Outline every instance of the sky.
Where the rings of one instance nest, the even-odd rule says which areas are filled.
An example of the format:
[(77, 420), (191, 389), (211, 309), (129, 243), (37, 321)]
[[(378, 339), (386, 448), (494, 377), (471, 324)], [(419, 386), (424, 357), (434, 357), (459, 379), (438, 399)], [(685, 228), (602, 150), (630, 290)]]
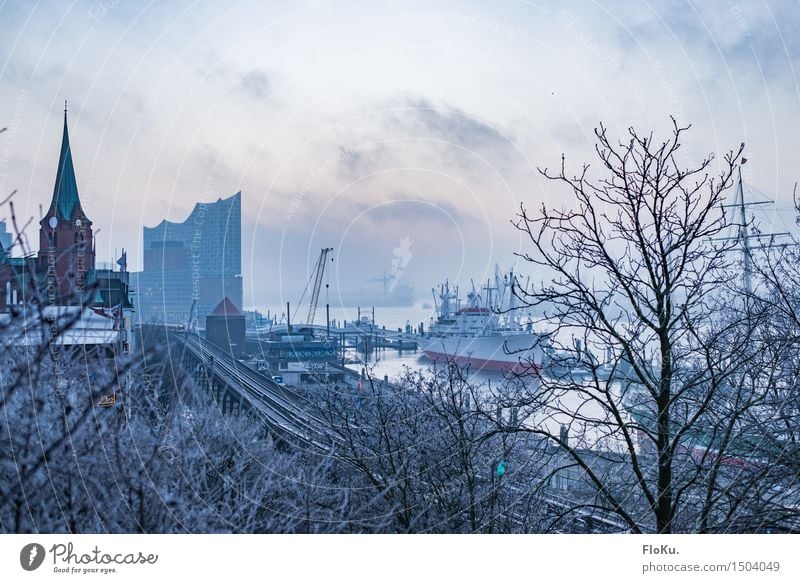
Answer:
[(82, 203), (97, 232), (97, 261), (109, 261), (126, 247), (130, 270), (141, 268), (142, 227), (185, 218), (197, 201), (209, 202), (243, 192), (243, 270), (246, 307), (298, 299), (322, 246), (334, 248), (330, 287), (345, 291), (379, 289), (382, 275), (394, 272), (423, 299), (439, 281), (484, 281), (496, 264), (526, 273), (526, 265), (514, 255), (531, 249), (512, 223), (521, 206), (569, 205), (572, 197), (560, 186), (544, 181), (536, 169), (558, 166), (563, 152), (569, 169), (593, 160), (594, 129), (601, 122), (620, 138), (629, 127), (666, 136), (670, 115), (692, 126), (681, 151), (687, 164), (746, 145), (745, 180), (778, 202), (765, 219), (781, 230), (794, 219), (790, 210), (800, 151), (800, 1), (489, 2), (485, 1), (143, 2), (96, 0), (92, 2), (0, 2), (0, 127), (0, 196), (13, 191), (18, 218), (39, 218), (51, 199), (60, 143), (64, 101), (68, 99), (70, 137)]

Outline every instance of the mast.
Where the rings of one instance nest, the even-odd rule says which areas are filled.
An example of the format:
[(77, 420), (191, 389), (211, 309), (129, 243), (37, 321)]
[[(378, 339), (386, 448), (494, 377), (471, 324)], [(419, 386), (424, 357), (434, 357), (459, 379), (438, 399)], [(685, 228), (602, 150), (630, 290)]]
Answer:
[(491, 284), (490, 278), (487, 278), (487, 283), (484, 289), (486, 290), (486, 296), (485, 307), (491, 310), (497, 309), (499, 307), (495, 305), (496, 295), (492, 292), (499, 291), (499, 287), (492, 287)]
[(745, 289), (749, 296), (752, 292), (752, 258), (750, 246), (748, 223), (746, 213), (746, 204), (744, 198), (744, 194), (742, 174), (742, 166), (747, 160), (743, 158), (739, 170), (737, 202), (739, 209), (740, 220), (738, 237), (740, 241), (741, 245), (743, 268), (743, 276)]
[[(751, 221), (747, 214), (747, 207), (759, 205), (774, 204), (774, 200), (750, 201), (745, 200), (742, 172), (742, 166), (747, 162), (747, 158), (742, 158), (740, 163), (736, 198), (733, 204), (721, 206), (734, 208), (738, 214), (738, 230), (735, 236), (723, 238), (719, 240), (734, 240), (739, 244), (742, 257), (742, 277), (745, 291), (748, 295), (753, 293), (752, 277), (753, 273), (753, 249), (763, 249), (772, 246), (776, 237), (788, 236), (789, 232), (755, 233), (750, 232)], [(755, 247), (751, 242), (751, 238), (756, 240)], [(762, 239), (768, 239), (766, 243), (762, 243)]]

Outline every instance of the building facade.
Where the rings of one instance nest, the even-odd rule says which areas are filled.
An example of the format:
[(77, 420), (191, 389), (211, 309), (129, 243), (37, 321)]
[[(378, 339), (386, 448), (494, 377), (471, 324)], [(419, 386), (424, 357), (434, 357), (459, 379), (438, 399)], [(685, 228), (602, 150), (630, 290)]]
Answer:
[(226, 297), (206, 316), (206, 340), (237, 358), (243, 358), (246, 352), (246, 341), (245, 314)]
[[(241, 192), (233, 196), (210, 203), (197, 203), (188, 217), (182, 222), (163, 221), (155, 227), (145, 227), (143, 231), (143, 271), (135, 274), (134, 285), (137, 295), (137, 318), (144, 323), (183, 324), (194, 318), (203, 324), (207, 315), (227, 296), (237, 307), (243, 305), (243, 289), (241, 273)], [(194, 305), (196, 313), (189, 314)]]
[(4, 251), (10, 251), (13, 241), (13, 235), (8, 231), (7, 225), (5, 221), (0, 221), (0, 248)]
[(12, 256), (7, 239), (0, 239), (0, 318), (6, 327), (13, 323), (18, 336), (8, 333), (4, 340), (12, 344), (40, 342), (40, 335), (28, 333), (30, 327), (42, 326), (40, 316), (51, 323), (51, 329), (59, 329), (62, 319), (76, 318), (59, 336), (61, 345), (84, 350), (90, 349), (110, 356), (130, 352), (130, 314), (132, 307), (129, 296), (129, 282), (124, 252), (119, 264), (121, 269), (96, 269), (93, 224), (81, 206), (68, 132), (67, 113), (65, 107), (62, 140), (54, 188), (49, 208), (39, 222), (39, 250), (35, 255), (26, 249), (19, 250), (23, 256)]
[(51, 206), (40, 221), (38, 264), (46, 285), (46, 300), (48, 304), (74, 305), (85, 301), (84, 297), (94, 283), (95, 254), (92, 224), (81, 206), (68, 135), (67, 114), (65, 109), (62, 142)]
[(67, 125), (67, 113), (65, 108), (62, 140), (54, 188), (49, 208), (39, 222), (39, 250), (35, 256), (12, 257), (6, 245), (0, 244), (0, 281), (4, 293), (0, 294), (0, 311), (33, 302), (45, 305), (103, 305), (103, 297), (97, 291), (95, 267), (95, 253), (92, 223), (82, 208), (77, 186)]

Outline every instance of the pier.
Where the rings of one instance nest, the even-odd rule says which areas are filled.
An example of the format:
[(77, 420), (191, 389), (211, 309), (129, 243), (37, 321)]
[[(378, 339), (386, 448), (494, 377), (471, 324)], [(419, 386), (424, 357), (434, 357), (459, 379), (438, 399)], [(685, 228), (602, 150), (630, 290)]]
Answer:
[[(346, 348), (353, 348), (366, 357), (376, 351), (393, 350), (399, 352), (416, 352), (419, 348), (420, 335), (398, 330), (389, 330), (385, 328), (372, 325), (354, 325), (334, 326), (313, 325), (309, 326), (291, 326), (295, 330), (290, 333), (282, 332), (278, 334), (264, 330), (247, 330), (247, 340), (249, 344), (254, 345), (258, 342), (265, 342), (271, 336), (291, 336), (310, 331), (315, 341), (327, 341), (327, 346), (334, 346), (338, 352), (336, 359), (340, 361)], [(333, 360), (333, 356), (329, 354), (329, 359)]]

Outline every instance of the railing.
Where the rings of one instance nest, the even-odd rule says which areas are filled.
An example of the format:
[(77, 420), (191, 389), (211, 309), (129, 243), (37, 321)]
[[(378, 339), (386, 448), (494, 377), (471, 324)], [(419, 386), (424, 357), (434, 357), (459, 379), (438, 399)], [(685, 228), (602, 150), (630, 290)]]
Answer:
[(180, 343), (198, 360), (211, 368), (210, 374), (218, 379), (264, 417), (267, 426), (277, 434), (290, 441), (327, 450), (331, 448), (332, 440), (330, 435), (320, 429), (324, 426), (322, 422), (309, 413), (310, 405), (305, 397), (287, 387), (281, 386), (268, 377), (245, 364), (233, 358), (230, 354), (207, 342), (203, 342), (196, 336), (179, 333), (172, 336)]

